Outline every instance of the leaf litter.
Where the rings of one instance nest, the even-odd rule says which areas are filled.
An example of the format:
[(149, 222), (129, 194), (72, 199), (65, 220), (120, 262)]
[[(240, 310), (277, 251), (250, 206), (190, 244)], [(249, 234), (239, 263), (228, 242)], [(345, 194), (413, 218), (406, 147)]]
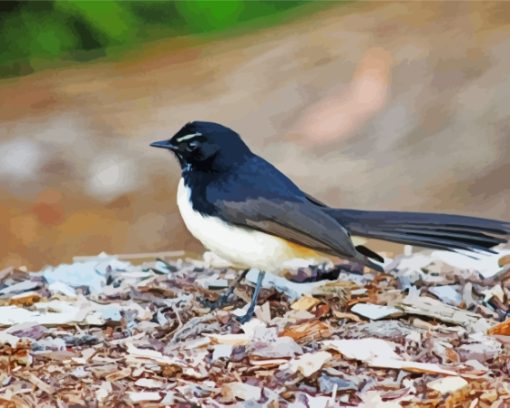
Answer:
[(99, 406), (242, 407), (391, 407), (410, 406), (429, 407), (508, 406), (510, 402), (510, 284), (507, 278), (510, 252), (505, 248), (499, 254), (477, 261), (440, 251), (409, 253), (396, 257), (381, 275), (367, 270), (362, 274), (345, 263), (325, 272), (330, 280), (316, 280), (325, 270), (301, 267), (294, 282), (268, 274), (254, 318), (241, 326), (236, 317), (243, 313), (259, 271), (249, 271), (246, 280), (234, 292), (231, 304), (215, 311), (208, 307), (236, 278), (237, 272), (207, 252), (202, 260), (186, 258), (183, 252), (76, 257), (73, 263), (32, 272), (22, 268), (8, 268), (0, 272), (0, 406)]

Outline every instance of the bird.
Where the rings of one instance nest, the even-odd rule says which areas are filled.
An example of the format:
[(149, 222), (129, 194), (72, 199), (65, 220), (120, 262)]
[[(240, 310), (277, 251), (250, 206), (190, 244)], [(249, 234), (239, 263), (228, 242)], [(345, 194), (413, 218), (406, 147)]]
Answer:
[(319, 264), (337, 257), (364, 265), (376, 271), (384, 272), (384, 258), (364, 245), (356, 244), (356, 237), (373, 238), (397, 243), (458, 252), (493, 253), (495, 246), (506, 242), (510, 231), (510, 223), (491, 219), (449, 214), (417, 212), (383, 211), (371, 211), (331, 207), (305, 192), (272, 164), (251, 151), (238, 133), (226, 126), (209, 121), (193, 121), (187, 123), (171, 138), (153, 142), (149, 146), (169, 150), (177, 159), (181, 168), (181, 177), (177, 190), (177, 205), (185, 225), (191, 234), (208, 249), (244, 271), (242, 278), (251, 267), (260, 270), (257, 282), (248, 310), (240, 321), (248, 321), (253, 314), (265, 273), (281, 274), (286, 261), (300, 259), (312, 264)]

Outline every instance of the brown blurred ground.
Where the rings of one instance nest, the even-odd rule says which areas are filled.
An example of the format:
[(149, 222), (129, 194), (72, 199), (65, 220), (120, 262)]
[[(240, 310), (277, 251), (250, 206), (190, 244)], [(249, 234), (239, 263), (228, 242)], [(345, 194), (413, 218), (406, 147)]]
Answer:
[(297, 21), (234, 38), (204, 42), (185, 38), (163, 41), (132, 53), (120, 62), (96, 62), (0, 81), (0, 194), (0, 266), (27, 264), (32, 268), (68, 260), (74, 255), (94, 254), (103, 251), (119, 253), (178, 249), (201, 249), (187, 233), (175, 209), (175, 191), (179, 173), (177, 165), (169, 156), (148, 147), (148, 142), (172, 135), (184, 122), (195, 119), (223, 122), (240, 132), (256, 152), (275, 163), (308, 192), (336, 206), (378, 209), (443, 211), (510, 219), (510, 4), (506, 3), (360, 3), (335, 7)]

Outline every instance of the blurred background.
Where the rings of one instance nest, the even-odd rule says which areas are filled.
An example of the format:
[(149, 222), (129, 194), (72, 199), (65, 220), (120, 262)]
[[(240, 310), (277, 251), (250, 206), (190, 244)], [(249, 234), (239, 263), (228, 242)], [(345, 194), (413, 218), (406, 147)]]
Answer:
[(180, 169), (169, 154), (147, 147), (150, 142), (171, 136), (186, 122), (194, 119), (221, 122), (240, 132), (254, 151), (269, 159), (308, 192), (331, 205), (354, 208), (452, 212), (510, 220), (510, 2), (406, 2), (206, 1), (181, 2), (57, 1), (42, 2), (0, 2), (0, 267), (26, 265), (32, 269), (68, 261), (76, 255), (174, 250), (202, 251), (200, 245), (188, 235), (176, 210), (175, 195)]

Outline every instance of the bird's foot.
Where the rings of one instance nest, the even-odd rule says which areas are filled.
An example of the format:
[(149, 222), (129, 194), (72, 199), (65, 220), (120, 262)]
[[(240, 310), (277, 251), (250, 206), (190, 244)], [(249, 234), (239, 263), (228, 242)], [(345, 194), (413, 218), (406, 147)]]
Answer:
[(226, 306), (231, 304), (232, 303), (231, 299), (231, 295), (232, 293), (227, 292), (220, 296), (217, 300), (213, 301), (206, 299), (201, 299), (200, 302), (203, 306), (208, 308), (212, 310), (221, 309)]
[(233, 294), (235, 289), (241, 282), (245, 277), (249, 270), (244, 270), (229, 288), (215, 301), (210, 301), (205, 299), (200, 302), (205, 306), (211, 309), (211, 310), (220, 309), (232, 303), (230, 299)]
[(244, 324), (250, 321), (254, 314), (255, 307), (250, 305), (250, 306), (247, 311), (243, 316), (240, 316), (236, 317), (236, 320), (240, 322), (242, 324)]

